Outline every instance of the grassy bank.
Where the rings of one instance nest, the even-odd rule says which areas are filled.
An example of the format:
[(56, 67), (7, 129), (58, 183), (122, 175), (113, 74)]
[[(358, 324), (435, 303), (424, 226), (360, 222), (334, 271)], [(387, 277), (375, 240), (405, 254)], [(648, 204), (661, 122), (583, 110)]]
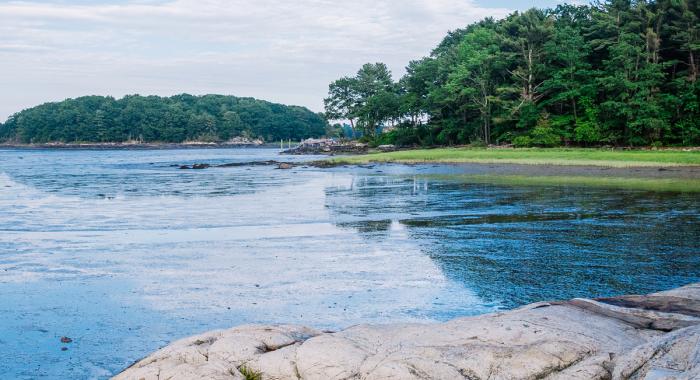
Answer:
[(662, 150), (657, 151), (645, 150), (634, 150), (630, 151), (594, 149), (506, 149), (451, 148), (411, 150), (382, 153), (376, 153), (358, 156), (335, 158), (331, 161), (340, 164), (361, 164), (373, 162), (382, 163), (392, 162), (397, 163), (493, 163), (539, 165), (564, 165), (587, 166), (622, 167), (661, 167), (695, 165), (700, 165), (700, 151)]

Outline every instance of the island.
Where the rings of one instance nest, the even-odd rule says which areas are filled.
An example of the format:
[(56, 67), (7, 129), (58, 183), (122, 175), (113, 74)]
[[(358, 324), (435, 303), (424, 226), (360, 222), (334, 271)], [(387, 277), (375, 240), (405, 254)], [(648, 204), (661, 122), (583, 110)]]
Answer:
[(192, 96), (187, 93), (169, 97), (131, 95), (118, 99), (102, 96), (87, 96), (39, 105), (16, 113), (0, 124), (0, 143), (7, 145), (18, 145), (37, 144), (49, 147), (75, 146), (86, 145), (90, 147), (100, 146), (111, 147), (143, 145), (147, 146), (180, 144), (202, 146), (206, 144), (233, 145), (255, 145), (262, 142), (295, 141), (325, 134), (327, 123), (323, 117), (304, 107), (283, 105), (251, 98), (217, 95)]

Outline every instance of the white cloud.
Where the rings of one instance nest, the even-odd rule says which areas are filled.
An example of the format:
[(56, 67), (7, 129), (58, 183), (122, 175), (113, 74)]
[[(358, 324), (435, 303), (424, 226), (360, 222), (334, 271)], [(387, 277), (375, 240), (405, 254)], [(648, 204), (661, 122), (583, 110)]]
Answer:
[(365, 0), (343, 1), (317, 0), (175, 0), (162, 2), (127, 1), (96, 4), (88, 3), (0, 2), (0, 120), (17, 110), (43, 102), (88, 94), (121, 95), (132, 93), (169, 95), (184, 92), (199, 94), (212, 92), (257, 97), (285, 103), (304, 105), (318, 111), (329, 82), (337, 77), (352, 73), (364, 62), (384, 61), (400, 76), (407, 61), (426, 55), (448, 31), (488, 16), (502, 17), (508, 10), (479, 7), (471, 0)]

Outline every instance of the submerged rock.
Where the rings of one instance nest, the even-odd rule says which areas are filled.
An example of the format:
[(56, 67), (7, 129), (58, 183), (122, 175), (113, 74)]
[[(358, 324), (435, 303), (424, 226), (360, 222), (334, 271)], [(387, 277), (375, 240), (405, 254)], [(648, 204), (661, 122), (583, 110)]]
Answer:
[(700, 283), (675, 290), (648, 295), (534, 304), (516, 310), (455, 320), (439, 324), (360, 325), (338, 332), (324, 332), (301, 326), (242, 326), (229, 330), (212, 332), (178, 341), (140, 361), (114, 379), (245, 379), (241, 372), (259, 374), (264, 379), (606, 379), (700, 379)]

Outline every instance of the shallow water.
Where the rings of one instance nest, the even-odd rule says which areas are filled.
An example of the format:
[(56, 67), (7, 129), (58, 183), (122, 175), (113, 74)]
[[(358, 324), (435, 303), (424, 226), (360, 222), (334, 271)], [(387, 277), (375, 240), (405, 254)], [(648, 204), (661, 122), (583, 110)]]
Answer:
[[(432, 171), (432, 166), (277, 170), (273, 167), (214, 168), (200, 171), (180, 170), (173, 165), (268, 160), (303, 160), (309, 157), (278, 157), (274, 149), (211, 150), (91, 151), (0, 150), (0, 378), (105, 378), (172, 340), (208, 330), (246, 323), (300, 323), (333, 330), (361, 322), (438, 321), (513, 307), (535, 301), (658, 291), (700, 280), (700, 202), (698, 195), (568, 187), (513, 187), (466, 183), (423, 175)], [(61, 336), (71, 336), (73, 343), (61, 345)]]

